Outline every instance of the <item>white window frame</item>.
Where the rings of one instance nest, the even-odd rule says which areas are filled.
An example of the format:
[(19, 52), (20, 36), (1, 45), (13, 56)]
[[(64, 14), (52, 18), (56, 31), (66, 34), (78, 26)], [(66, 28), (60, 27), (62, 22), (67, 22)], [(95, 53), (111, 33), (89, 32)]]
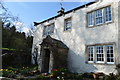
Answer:
[[(103, 22), (103, 9), (99, 9), (95, 11), (94, 12), (94, 17), (95, 15), (94, 19), (95, 25), (98, 25), (103, 24), (104, 20)], [(99, 21), (102, 20), (102, 22)], [(98, 19), (99, 20), (97, 20), (97, 19)], [(98, 21), (98, 24), (97, 22)]]
[(89, 12), (87, 15), (87, 18), (88, 22), (87, 20), (88, 23), (88, 27), (92, 27), (93, 25), (93, 12)]
[[(100, 45), (96, 46), (96, 63), (104, 63), (105, 59), (104, 61), (104, 47), (103, 45)], [(102, 59), (103, 58), (103, 62), (102, 60), (100, 61), (97, 60), (97, 58)], [(103, 48), (101, 48), (102, 46)], [(100, 48), (97, 48), (98, 47)], [(97, 50), (98, 49), (100, 50)], [(97, 53), (97, 51), (98, 51), (98, 52)], [(97, 56), (98, 55), (100, 56)], [(102, 56), (103, 54), (103, 57)]]
[(54, 33), (54, 28), (55, 26), (53, 22), (52, 24), (45, 26), (44, 27), (43, 32), (43, 36), (46, 35), (50, 35)]
[[(88, 28), (92, 27), (106, 23), (109, 23), (113, 21), (113, 17), (111, 16), (113, 16), (112, 12), (113, 10), (112, 9), (112, 5), (110, 5), (105, 7), (92, 11), (87, 13), (87, 26)], [(112, 20), (108, 20), (107, 22), (107, 18), (110, 18)], [(92, 15), (92, 16), (89, 15), (93, 14)], [(107, 11), (107, 12), (106, 13), (106, 11)], [(100, 15), (100, 13), (101, 13), (101, 14)], [(106, 16), (107, 16), (107, 17), (106, 18)], [(100, 21), (101, 20), (103, 21)], [(97, 23), (97, 21), (98, 21), (98, 22)], [(91, 22), (92, 22), (92, 23), (91, 24)]]
[(65, 23), (64, 27), (64, 31), (66, 31), (71, 30), (72, 26), (72, 21), (71, 17), (66, 19), (65, 18), (65, 22), (64, 25)]
[[(104, 8), (105, 23), (109, 23), (109, 22), (112, 22), (112, 6), (108, 6)], [(108, 20), (108, 21), (106, 19), (108, 17), (108, 18), (111, 18), (111, 20)], [(106, 17), (106, 16), (108, 16)], [(107, 11), (107, 12), (106, 12)]]
[[(87, 49), (87, 61), (88, 63), (92, 63), (105, 64), (115, 64), (115, 45), (113, 44), (105, 44), (99, 45), (101, 44), (97, 45), (99, 44), (95, 45), (88, 45), (86, 49)], [(89, 58), (91, 58), (89, 54), (92, 52), (88, 51), (91, 49), (89, 49), (90, 47), (94, 48), (90, 50), (93, 50), (93, 61), (90, 61)], [(112, 50), (111, 53), (110, 53), (107, 52), (109, 46), (113, 48), (109, 49), (109, 51), (110, 52), (110, 50)], [(109, 63), (108, 60), (106, 59), (108, 59), (108, 55), (106, 54), (112, 55), (109, 57), (110, 59)], [(99, 57), (100, 60), (98, 60)], [(103, 56), (102, 57), (102, 55), (103, 55)], [(103, 60), (102, 61), (102, 59), (103, 59)], [(112, 60), (113, 60), (113, 61), (112, 62)]]
[[(94, 46), (89, 46), (87, 47), (88, 55), (88, 63), (94, 63), (94, 50)], [(91, 60), (91, 58), (93, 58), (93, 60)], [(92, 51), (91, 52), (91, 50), (92, 50)], [(89, 59), (90, 58), (90, 61)], [(93, 56), (92, 56), (92, 55), (93, 55)]]
[[(115, 60), (114, 60), (114, 45), (106, 45), (105, 47), (106, 47), (106, 62), (107, 62), (107, 64), (114, 64)], [(109, 49), (109, 55), (110, 57), (109, 58), (110, 58), (110, 62), (107, 61), (107, 59), (108, 58), (107, 55), (108, 55), (108, 53), (107, 53), (107, 49)], [(110, 51), (111, 49), (110, 48), (112, 47), (112, 53), (110, 53)], [(111, 59), (113, 59), (113, 62), (111, 61)], [(111, 54), (113, 55), (113, 57), (110, 55)], [(109, 47), (109, 48), (108, 47)]]

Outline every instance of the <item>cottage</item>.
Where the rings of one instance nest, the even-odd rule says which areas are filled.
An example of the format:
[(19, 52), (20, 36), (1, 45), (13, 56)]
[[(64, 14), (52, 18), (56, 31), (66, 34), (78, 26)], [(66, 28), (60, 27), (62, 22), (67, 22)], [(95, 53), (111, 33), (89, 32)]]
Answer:
[[(76, 73), (93, 72), (103, 72), (107, 74), (111, 73), (112, 72), (116, 73), (116, 65), (120, 64), (120, 0), (97, 0), (92, 2), (91, 2), (76, 8), (66, 12), (65, 13), (63, 8), (62, 7), (60, 11), (58, 11), (58, 15), (38, 23), (39, 22), (35, 22), (35, 26), (36, 26), (34, 35), (32, 53), (32, 63), (35, 63), (35, 57), (37, 54), (37, 61), (39, 66), (39, 70), (42, 72), (51, 72), (52, 69), (57, 67), (58, 66), (66, 67), (72, 72)], [(37, 47), (37, 52), (36, 50)]]

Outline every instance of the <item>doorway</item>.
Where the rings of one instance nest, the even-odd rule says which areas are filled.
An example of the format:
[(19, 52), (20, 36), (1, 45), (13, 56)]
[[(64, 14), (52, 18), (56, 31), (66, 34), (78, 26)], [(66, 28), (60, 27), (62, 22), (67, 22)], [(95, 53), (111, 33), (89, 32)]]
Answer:
[(50, 50), (48, 49), (44, 49), (45, 52), (44, 55), (45, 53), (44, 58), (44, 72), (49, 72), (49, 68), (50, 56)]

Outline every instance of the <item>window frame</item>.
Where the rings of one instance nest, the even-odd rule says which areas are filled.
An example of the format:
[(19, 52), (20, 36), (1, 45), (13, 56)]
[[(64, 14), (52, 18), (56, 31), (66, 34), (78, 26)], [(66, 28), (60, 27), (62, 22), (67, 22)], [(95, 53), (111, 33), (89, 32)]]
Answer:
[[(116, 64), (116, 52), (115, 43), (113, 42), (114, 43), (110, 43), (106, 44), (108, 43), (104, 44), (96, 44), (90, 45), (86, 45), (86, 51), (87, 55), (86, 58), (87, 62), (86, 60), (87, 63), (98, 64), (105, 64), (112, 65)], [(103, 46), (103, 53), (104, 57), (102, 58), (105, 60), (101, 61), (97, 61), (97, 55), (96, 50), (97, 50), (96, 46)], [(113, 46), (113, 54), (112, 52), (113, 56), (112, 59), (113, 57), (113, 62), (108, 62), (107, 59), (108, 58), (107, 55), (107, 51), (106, 46), (110, 46), (109, 45)], [(94, 54), (93, 52), (94, 55), (93, 60), (92, 62), (89, 61), (89, 57), (88, 48), (89, 46), (93, 46), (94, 50)]]
[[(88, 22), (87, 25), (89, 27), (93, 27), (94, 25), (94, 12), (88, 12), (87, 15), (87, 22)], [(89, 21), (92, 20), (91, 23), (93, 23), (89, 25), (90, 22)], [(90, 13), (91, 15), (89, 18)], [(89, 19), (90, 18), (92, 19)]]
[[(94, 63), (94, 47), (95, 46), (87, 46), (87, 50), (88, 56), (88, 63)], [(91, 50), (91, 48), (89, 47), (92, 47), (93, 49), (93, 53), (92, 54), (93, 54), (92, 58), (93, 56), (93, 61), (89, 61), (89, 54), (91, 56), (91, 52), (90, 50), (90, 54), (88, 48)], [(91, 57), (90, 57), (90, 58), (91, 58)]]
[[(101, 8), (102, 9), (95, 10), (94, 13), (94, 21), (95, 25), (99, 25), (103, 24), (104, 20), (103, 19), (104, 15), (103, 14), (103, 9)], [(98, 19), (98, 22), (100, 21), (100, 17), (102, 21), (101, 23), (97, 23), (96, 24), (96, 19)], [(101, 10), (101, 16), (99, 12), (99, 11)], [(99, 14), (96, 14), (97, 13)]]
[[(104, 55), (105, 57), (104, 52), (105, 54), (104, 50), (104, 46), (102, 45), (99, 45), (95, 46), (96, 50), (95, 55), (96, 53), (96, 63), (104, 63), (105, 59), (104, 61)], [(99, 47), (100, 50), (98, 50), (99, 53), (97, 53), (97, 47)], [(98, 61), (97, 58), (102, 59), (103, 58), (103, 60)], [(102, 51), (103, 49), (103, 51), (102, 53), (100, 47), (103, 47)], [(100, 57), (97, 56), (98, 54), (99, 56)], [(102, 56), (103, 54), (103, 57)]]
[[(114, 57), (115, 59), (114, 50), (114, 45), (108, 45), (104, 46), (106, 47), (106, 60), (107, 64), (114, 64), (115, 60)], [(112, 46), (113, 48), (113, 54), (112, 52), (113, 57), (111, 58), (113, 58), (113, 62), (108, 62), (107, 59), (108, 58), (107, 55), (107, 48), (108, 46)], [(110, 54), (109, 53), (109, 55), (110, 55)]]
[[(113, 22), (114, 20), (113, 21), (114, 17), (113, 19), (114, 15), (113, 12), (113, 8), (112, 4), (109, 4), (103, 7), (100, 7), (93, 10), (87, 12), (86, 15), (86, 20), (87, 22), (86, 27), (88, 28), (99, 27), (97, 26), (108, 24)], [(99, 10), (102, 9), (102, 23), (99, 24), (95, 24), (95, 11)], [(111, 21), (107, 21), (106, 23), (105, 18), (105, 8), (108, 8), (106, 7), (110, 7), (111, 13)], [(93, 26), (89, 26), (88, 23), (89, 23), (88, 20), (88, 14), (90, 13), (93, 12)]]
[[(105, 23), (109, 23), (112, 22), (113, 18), (112, 19), (113, 13), (112, 15), (113, 10), (112, 12), (112, 6), (107, 6), (104, 8), (104, 14), (105, 18), (104, 19)], [(107, 11), (105, 9), (107, 8), (110, 7), (111, 12), (110, 10), (111, 14), (111, 20), (110, 21), (106, 21), (106, 15), (105, 11)]]
[[(68, 31), (72, 29), (72, 23), (72, 17), (70, 17), (65, 19), (64, 20), (64, 31)], [(67, 27), (68, 21), (71, 21), (69, 23), (71, 23), (70, 26), (71, 24), (71, 26)], [(66, 29), (67, 28), (69, 29)]]
[[(43, 27), (43, 36), (52, 35), (54, 33), (55, 24), (54, 23), (52, 23)], [(52, 29), (53, 28), (53, 29)], [(53, 31), (52, 31), (53, 30)]]

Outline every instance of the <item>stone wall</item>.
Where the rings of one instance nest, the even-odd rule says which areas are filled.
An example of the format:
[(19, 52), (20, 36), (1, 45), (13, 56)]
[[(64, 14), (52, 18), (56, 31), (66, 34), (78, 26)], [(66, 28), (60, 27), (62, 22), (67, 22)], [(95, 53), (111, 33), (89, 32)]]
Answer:
[[(115, 3), (111, 1), (107, 0), (102, 0), (104, 1), (98, 1), (98, 2), (80, 9), (67, 14), (61, 16), (57, 18), (53, 19), (49, 21), (47, 21), (37, 26), (35, 30), (36, 30), (33, 42), (33, 49), (35, 45), (41, 44), (42, 41), (44, 37), (42, 33), (43, 33), (43, 27), (52, 23), (55, 23), (55, 27), (54, 34), (51, 35), (51, 37), (61, 41), (68, 46), (69, 50), (68, 55), (68, 63), (69, 69), (70, 71), (75, 73), (88, 72), (103, 72), (107, 74), (115, 70), (115, 68), (118, 58), (117, 56), (119, 56), (118, 49), (118, 45), (117, 47), (118, 41), (118, 18), (117, 14), (118, 4)], [(105, 43), (115, 43), (115, 60), (116, 60), (115, 64), (111, 65), (107, 64), (87, 64), (86, 61), (86, 45), (103, 44)], [(100, 25), (93, 28), (87, 28), (87, 23), (86, 16), (87, 12), (88, 12), (104, 7), (109, 5), (111, 5), (113, 10), (112, 12), (113, 16), (113, 20), (111, 23), (107, 24)], [(68, 18), (71, 17), (72, 19), (72, 29), (69, 31), (64, 31), (64, 20)], [(40, 51), (39, 54), (41, 53)]]

